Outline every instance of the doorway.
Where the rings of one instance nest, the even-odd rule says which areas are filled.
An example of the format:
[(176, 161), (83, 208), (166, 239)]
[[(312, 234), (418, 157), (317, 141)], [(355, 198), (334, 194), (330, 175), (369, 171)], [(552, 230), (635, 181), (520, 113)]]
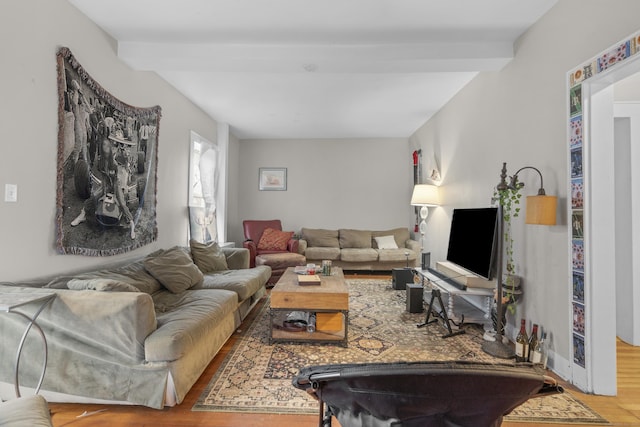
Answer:
[(575, 303), (573, 303), (574, 321), (574, 358), (571, 370), (574, 384), (586, 391), (606, 395), (615, 395), (617, 391), (616, 372), (616, 336), (621, 335), (625, 341), (639, 332), (638, 313), (640, 306), (638, 298), (640, 286), (640, 272), (632, 261), (640, 252), (640, 180), (633, 166), (637, 164), (640, 140), (634, 130), (640, 117), (635, 120), (615, 104), (615, 84), (640, 71), (640, 61), (635, 57), (582, 83), (582, 95), (584, 130), (583, 149), (584, 175), (584, 283), (585, 289), (584, 308), (584, 364), (576, 362), (575, 335)]

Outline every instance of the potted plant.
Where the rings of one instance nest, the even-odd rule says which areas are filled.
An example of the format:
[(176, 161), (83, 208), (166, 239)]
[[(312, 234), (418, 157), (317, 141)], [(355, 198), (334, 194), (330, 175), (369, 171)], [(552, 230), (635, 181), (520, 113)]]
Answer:
[(516, 188), (509, 187), (502, 190), (494, 189), (493, 199), (502, 206), (503, 214), (503, 243), (505, 259), (505, 269), (503, 281), (503, 306), (513, 314), (516, 311), (514, 306), (518, 299), (519, 293), (515, 292), (519, 285), (520, 280), (515, 271), (514, 253), (511, 221), (519, 216), (520, 210), (520, 199), (521, 201), (520, 187)]

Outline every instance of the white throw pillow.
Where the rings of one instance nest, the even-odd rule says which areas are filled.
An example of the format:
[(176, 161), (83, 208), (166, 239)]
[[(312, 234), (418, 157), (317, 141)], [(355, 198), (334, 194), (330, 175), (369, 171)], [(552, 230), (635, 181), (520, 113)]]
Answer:
[(92, 279), (72, 279), (67, 282), (67, 287), (72, 290), (89, 290), (104, 291), (127, 292), (140, 292), (138, 289), (131, 285), (120, 281), (102, 278), (94, 278)]
[(390, 236), (383, 236), (375, 237), (376, 242), (378, 247), (378, 249), (398, 249), (398, 247), (396, 243), (393, 235), (388, 235)]

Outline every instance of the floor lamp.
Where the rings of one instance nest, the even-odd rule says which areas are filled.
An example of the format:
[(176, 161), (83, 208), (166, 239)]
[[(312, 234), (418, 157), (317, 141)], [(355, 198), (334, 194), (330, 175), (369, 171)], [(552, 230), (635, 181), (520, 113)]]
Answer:
[(439, 187), (431, 184), (419, 184), (414, 186), (411, 201), (412, 206), (421, 206), (420, 213), (421, 221), (419, 227), (421, 235), (421, 254), (424, 250), (424, 237), (426, 230), (426, 219), (428, 215), (428, 207), (434, 207), (440, 205), (439, 191)]
[[(556, 219), (557, 197), (546, 195), (543, 185), (543, 180), (541, 172), (536, 167), (528, 166), (521, 168), (510, 178), (510, 182), (506, 183), (507, 170), (505, 161), (501, 171), (499, 184), (495, 187), (497, 191), (516, 190), (522, 188), (525, 184), (518, 182), (518, 173), (526, 169), (533, 169), (539, 174), (541, 183), (536, 196), (526, 196), (526, 224), (555, 225)], [(502, 204), (498, 204), (497, 249), (496, 278), (497, 286), (496, 300), (497, 320), (495, 341), (485, 341), (481, 347), (484, 352), (498, 358), (509, 359), (515, 356), (513, 349), (502, 342), (502, 287), (503, 255), (503, 237), (504, 221)]]

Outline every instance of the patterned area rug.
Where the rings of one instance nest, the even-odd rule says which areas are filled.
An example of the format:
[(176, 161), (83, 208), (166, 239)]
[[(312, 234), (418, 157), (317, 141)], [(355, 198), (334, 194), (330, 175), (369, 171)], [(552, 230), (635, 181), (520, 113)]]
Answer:
[[(292, 386), (291, 380), (303, 366), (339, 363), (387, 362), (437, 360), (467, 360), (492, 363), (505, 363), (500, 359), (496, 359), (481, 350), (483, 329), (475, 325), (464, 325), (465, 334), (443, 339), (444, 328), (439, 323), (418, 329), (415, 325), (424, 321), (425, 314), (406, 313), (405, 292), (392, 289), (390, 280), (356, 279), (348, 281), (350, 300), (348, 348), (329, 344), (300, 344), (278, 343), (269, 346), (269, 323), (268, 300), (258, 306), (256, 318), (241, 334), (236, 344), (194, 406), (193, 411), (318, 414), (318, 402), (302, 391)], [(607, 424), (606, 420), (566, 392), (563, 394), (531, 399), (508, 415), (507, 421)]]

